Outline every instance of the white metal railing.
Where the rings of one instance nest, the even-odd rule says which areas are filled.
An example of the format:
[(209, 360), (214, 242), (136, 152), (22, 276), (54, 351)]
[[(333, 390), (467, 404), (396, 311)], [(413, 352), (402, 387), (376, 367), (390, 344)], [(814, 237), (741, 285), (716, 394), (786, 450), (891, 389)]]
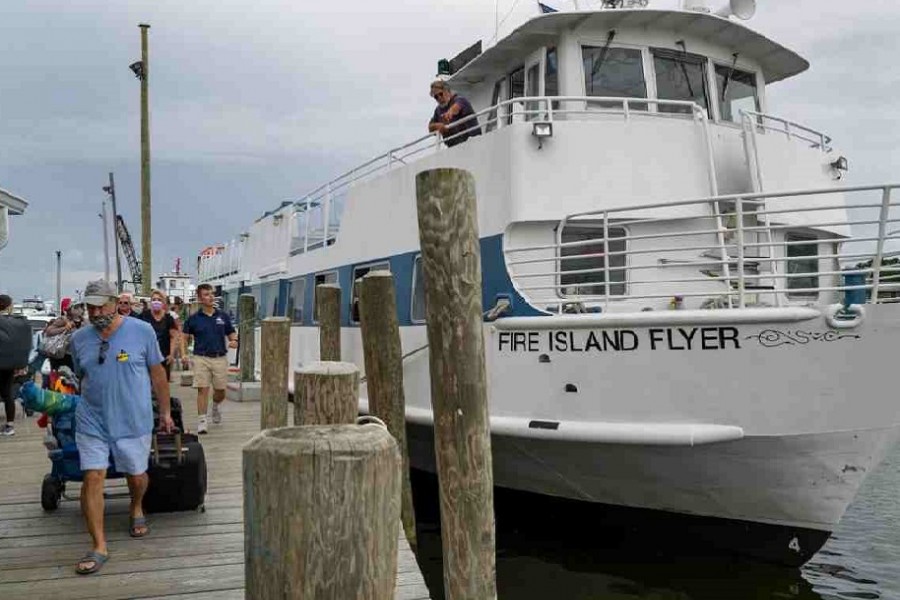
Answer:
[[(504, 255), (514, 287), (532, 304), (547, 311), (606, 309), (617, 302), (630, 310), (629, 302), (680, 298), (689, 308), (775, 306), (796, 301), (806, 303), (860, 303), (885, 301), (884, 295), (900, 291), (900, 231), (887, 231), (900, 223), (900, 200), (891, 199), (899, 184), (708, 197), (702, 199), (570, 214), (558, 223), (553, 244), (517, 245), (514, 225), (508, 233)], [(567, 234), (578, 233), (574, 242)]]
[(832, 138), (821, 132), (795, 122), (769, 114), (752, 111), (741, 111), (743, 124), (755, 124), (755, 129), (767, 132), (773, 132), (783, 134), (789, 139), (795, 139), (809, 143), (811, 147), (819, 149), (825, 153), (830, 152)]

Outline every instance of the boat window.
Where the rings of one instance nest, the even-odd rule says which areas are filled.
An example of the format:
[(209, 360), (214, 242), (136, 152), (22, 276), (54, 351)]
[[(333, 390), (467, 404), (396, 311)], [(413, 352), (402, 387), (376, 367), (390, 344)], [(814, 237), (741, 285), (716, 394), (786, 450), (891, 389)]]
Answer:
[(279, 284), (277, 281), (261, 284), (260, 291), (257, 300), (258, 303), (257, 308), (258, 319), (260, 320), (268, 317), (279, 316), (277, 311)]
[[(525, 93), (525, 72), (524, 67), (520, 67), (509, 74), (507, 84), (508, 98), (510, 100), (523, 97)], [(511, 104), (507, 110), (508, 118), (508, 123), (512, 124), (512, 106)]]
[[(606, 292), (606, 262), (603, 223), (592, 224), (565, 225), (562, 235), (561, 257), (569, 257), (580, 256), (584, 258), (572, 258), (560, 261), (560, 278), (561, 296), (604, 296)], [(610, 295), (620, 296), (625, 294), (626, 271), (625, 270), (626, 258), (624, 254), (610, 255), (609, 263), (610, 273)], [(626, 247), (625, 230), (620, 227), (609, 227), (609, 244), (609, 253), (624, 252)], [(591, 242), (586, 244), (568, 247), (564, 244), (577, 242)]]
[(728, 66), (718, 65), (715, 68), (716, 79), (719, 101), (720, 116), (722, 120), (740, 123), (742, 110), (760, 112), (760, 107), (755, 74), (735, 69)]
[[(635, 49), (583, 46), (582, 51), (585, 82), (585, 94), (589, 96), (627, 98), (647, 98), (647, 90), (641, 50)], [(613, 102), (611, 103), (591, 103), (592, 106), (598, 105), (604, 108), (621, 108), (621, 103)], [(647, 110), (647, 104), (630, 104), (630, 108), (637, 110)]]
[(423, 275), (422, 258), (420, 254), (415, 260), (413, 272), (413, 277), (412, 288), (413, 292), (411, 306), (411, 321), (414, 323), (424, 323), (426, 319), (425, 296)]
[(313, 323), (318, 323), (318, 317), (316, 305), (316, 294), (315, 287), (319, 285), (328, 284), (338, 284), (338, 275), (337, 271), (329, 271), (327, 272), (319, 273), (314, 276), (313, 305)]
[(238, 290), (226, 292), (222, 292), (222, 305), (223, 309), (233, 321), (237, 322), (237, 307), (239, 295)]
[(786, 246), (787, 263), (786, 274), (791, 275), (809, 275), (800, 277), (788, 277), (787, 282), (788, 296), (805, 297), (818, 297), (819, 280), (818, 275), (819, 268), (818, 261), (818, 240), (814, 235), (805, 234), (787, 233), (786, 242), (810, 242), (808, 243), (790, 244)]
[(487, 121), (485, 127), (487, 133), (498, 128), (497, 113), (497, 106), (501, 100), (501, 96), (503, 88), (504, 80), (501, 79), (495, 83), (493, 91), (490, 105), (492, 108), (488, 114)]
[(306, 277), (298, 277), (288, 282), (287, 293), (287, 315), (294, 324), (301, 324), (303, 312), (306, 282)]
[(254, 298), (256, 310), (256, 319), (259, 320), (262, 314), (262, 285), (255, 285), (250, 288), (250, 293)]
[(351, 322), (358, 323), (360, 319), (359, 308), (359, 280), (371, 271), (390, 271), (390, 263), (386, 261), (367, 265), (355, 267), (353, 273), (353, 278), (351, 298)]
[[(657, 49), (653, 49), (653, 55), (658, 99), (665, 100), (692, 101), (709, 112), (708, 88), (705, 74), (706, 58), (684, 52)], [(692, 110), (688, 107), (677, 107), (661, 105), (658, 112), (691, 114)]]
[[(559, 80), (558, 57), (557, 49), (555, 47), (547, 48), (545, 63), (544, 96), (559, 96)], [(554, 101), (551, 106), (555, 110), (559, 109), (560, 102)]]
[[(536, 97), (540, 95), (539, 87), (540, 85), (539, 77), (540, 69), (540, 64), (534, 64), (528, 68), (526, 80), (526, 90), (525, 95), (528, 97)], [(539, 113), (540, 107), (540, 102), (534, 101), (526, 103), (526, 112), (525, 121), (536, 120), (543, 118)]]

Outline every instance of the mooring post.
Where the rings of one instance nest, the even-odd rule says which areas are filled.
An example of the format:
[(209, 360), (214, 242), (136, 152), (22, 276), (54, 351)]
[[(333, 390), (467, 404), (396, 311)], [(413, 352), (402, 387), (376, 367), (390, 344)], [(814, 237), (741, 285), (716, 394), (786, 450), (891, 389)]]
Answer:
[(421, 247), (429, 348), (432, 404), (434, 413), (435, 445), (440, 493), (444, 582), (446, 600), (496, 599), (495, 542), (492, 465), (483, 333), (481, 268), (474, 178), (466, 171), (446, 168), (420, 172), (416, 178), (417, 211)]
[(271, 317), (263, 320), (261, 335), (261, 412), (260, 421), (261, 430), (287, 426), (290, 335), (291, 319), (283, 317)]
[(369, 412), (384, 421), (389, 431), (398, 442), (402, 463), (401, 519), (406, 537), (413, 550), (417, 550), (415, 519), (409, 469), (405, 414), (405, 399), (403, 381), (402, 351), (393, 277), (390, 271), (373, 271), (365, 275), (360, 286), (360, 321), (362, 336)]
[(394, 600), (398, 554), (397, 522), (400, 516), (400, 458), (395, 439), (380, 425), (361, 425), (291, 427), (266, 430), (254, 437), (243, 449), (244, 528), (246, 597), (254, 600), (325, 599)]
[(341, 289), (337, 284), (321, 284), (316, 286), (315, 297), (315, 316), (319, 324), (320, 346), (320, 361), (341, 361), (341, 325), (340, 321)]
[(355, 423), (358, 414), (359, 370), (355, 364), (336, 362), (314, 362), (295, 371), (294, 418), (294, 425), (331, 425)]
[(250, 294), (240, 294), (239, 299), (239, 350), (240, 382), (255, 382), (255, 336), (256, 314), (256, 302), (254, 296)]

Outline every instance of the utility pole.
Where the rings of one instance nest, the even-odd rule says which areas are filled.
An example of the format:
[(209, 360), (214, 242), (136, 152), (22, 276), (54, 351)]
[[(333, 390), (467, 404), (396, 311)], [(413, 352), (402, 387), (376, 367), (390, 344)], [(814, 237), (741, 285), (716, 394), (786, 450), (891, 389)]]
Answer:
[(118, 236), (115, 230), (118, 216), (116, 202), (116, 198), (113, 173), (109, 172), (109, 185), (103, 187), (103, 191), (108, 193), (110, 197), (112, 210), (112, 221), (114, 232), (113, 239), (115, 248), (116, 264), (116, 286), (119, 293), (123, 292), (122, 285), (122, 269), (120, 251), (120, 246)]
[(106, 281), (110, 281), (110, 263), (109, 240), (109, 230), (107, 212), (107, 203), (105, 199), (102, 203), (102, 212), (100, 216), (102, 220), (103, 226), (104, 258), (104, 276)]
[(60, 309), (60, 315), (61, 313), (61, 303), (62, 299), (61, 284), (61, 259), (62, 253), (59, 249), (56, 252), (57, 261), (56, 284), (56, 301), (57, 305)]
[(142, 23), (138, 26), (141, 30), (141, 73), (139, 77), (141, 84), (141, 210), (142, 232), (142, 272), (143, 294), (149, 295), (152, 281), (151, 254), (151, 206), (149, 117), (148, 94), (149, 67), (148, 48), (148, 34), (149, 24)]

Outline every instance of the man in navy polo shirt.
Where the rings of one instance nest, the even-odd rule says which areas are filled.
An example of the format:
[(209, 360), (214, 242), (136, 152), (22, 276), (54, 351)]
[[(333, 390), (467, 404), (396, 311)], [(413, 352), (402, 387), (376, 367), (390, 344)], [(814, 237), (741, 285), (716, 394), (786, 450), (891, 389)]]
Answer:
[(221, 411), (220, 404), (225, 400), (228, 367), (227, 360), (227, 348), (237, 348), (237, 335), (228, 315), (215, 307), (214, 288), (208, 284), (201, 284), (197, 289), (198, 299), (201, 306), (200, 310), (188, 318), (183, 327), (184, 338), (193, 338), (194, 342), (192, 362), (193, 366), (194, 386), (198, 390), (197, 403), (199, 421), (197, 430), (199, 434), (207, 434), (207, 417), (208, 399), (210, 386), (214, 388), (212, 414), (213, 423), (221, 423)]

